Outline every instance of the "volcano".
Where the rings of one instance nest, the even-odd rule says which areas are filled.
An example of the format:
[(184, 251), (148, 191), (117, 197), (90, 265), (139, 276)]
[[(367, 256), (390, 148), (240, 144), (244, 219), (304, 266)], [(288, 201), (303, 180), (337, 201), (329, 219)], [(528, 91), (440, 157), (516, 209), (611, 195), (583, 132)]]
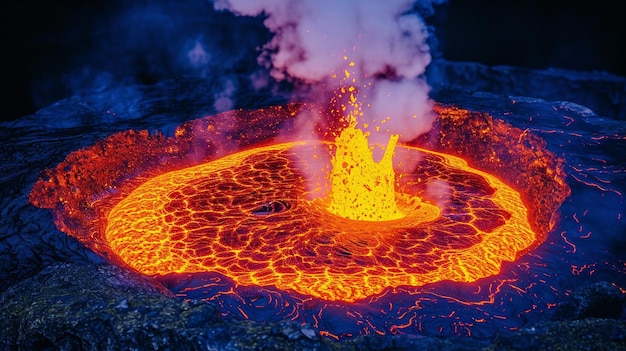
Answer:
[[(180, 283), (199, 273), (202, 280), (218, 273), (236, 294), (240, 288), (278, 289), (290, 297), (286, 300), (305, 299), (345, 303), (361, 315), (357, 304), (399, 294), (416, 293), (422, 286), (442, 281), (471, 282), (500, 273), (504, 261), (510, 262), (542, 243), (558, 220), (558, 208), (568, 195), (562, 161), (546, 150), (544, 141), (487, 115), (444, 105), (437, 108), (440, 117), (433, 132), (398, 150), (404, 160), (412, 160), (414, 166), (396, 174), (395, 191), (403, 217), (370, 221), (344, 218), (330, 211), (326, 198), (310, 198), (303, 174), (320, 153), (343, 152), (337, 143), (291, 140), (279, 137), (301, 111), (315, 109), (329, 120), (342, 120), (328, 111), (304, 103), (249, 110), (231, 111), (186, 123), (176, 129), (173, 137), (130, 131), (116, 134), (74, 153), (55, 168), (46, 170), (31, 192), (30, 201), (36, 206), (53, 210), (57, 227), (115, 263), (147, 275), (163, 278), (178, 292), (195, 291), (192, 298), (213, 299), (218, 289), (198, 297), (198, 286)], [(348, 318), (356, 330), (348, 333), (322, 329), (325, 334), (344, 336), (370, 332), (369, 328), (358, 327), (357, 319)], [(324, 310), (305, 311), (303, 301), (293, 303), (306, 321)], [(398, 314), (417, 303), (395, 305), (386, 315)], [(445, 184), (447, 196), (427, 190), (435, 184)], [(371, 327), (389, 333), (403, 323)], [(235, 309), (247, 316), (245, 303)], [(365, 202), (367, 214), (376, 203)], [(346, 161), (335, 161), (344, 169)], [(477, 133), (468, 135), (467, 128)]]
[[(489, 338), (498, 333), (512, 333), (527, 324), (552, 317), (560, 300), (572, 293), (577, 282), (607, 281), (620, 288), (623, 265), (606, 245), (613, 240), (597, 223), (614, 220), (614, 230), (619, 232), (621, 217), (621, 179), (611, 151), (624, 140), (613, 128), (603, 129), (600, 122), (619, 127), (619, 123), (599, 118), (578, 105), (525, 98), (501, 98), (491, 95), (446, 94), (440, 98), (459, 100), (459, 105), (441, 104), (436, 108), (439, 117), (432, 132), (397, 150), (415, 155), (421, 168), (408, 168), (398, 174), (398, 191), (422, 195), (422, 200), (444, 208), (435, 223), (447, 214), (447, 221), (458, 220), (447, 232), (432, 225), (415, 235), (428, 235), (428, 230), (438, 232), (433, 238), (456, 238), (456, 241), (433, 241), (423, 248), (422, 255), (438, 260), (432, 247), (451, 245), (461, 251), (476, 246), (485, 235), (469, 232), (465, 223), (480, 221), (474, 226), (488, 233), (505, 224), (514, 210), (505, 210), (494, 201), (480, 198), (494, 195), (496, 187), (488, 178), (490, 174), (520, 194), (534, 238), (502, 262), (498, 271), (466, 281), (451, 279), (394, 285), (381, 279), (380, 288), (353, 299), (314, 294), (316, 284), (282, 285), (279, 280), (241, 281), (227, 270), (214, 269), (203, 272), (145, 272), (157, 280), (150, 283), (165, 286), (174, 300), (201, 301), (218, 307), (220, 317), (232, 325), (245, 320), (272, 323), (294, 322), (321, 336), (348, 342), (358, 335), (383, 334), (389, 337), (400, 334)], [(49, 159), (50, 167), (40, 175), (40, 162), (8, 174), (24, 174), (29, 181), (21, 185), (34, 203), (46, 210), (27, 205), (26, 192), (16, 198), (7, 196), (5, 209), (20, 208), (10, 226), (30, 235), (14, 251), (22, 272), (28, 272), (27, 258), (40, 247), (37, 255), (47, 266), (62, 261), (92, 265), (112, 262), (131, 272), (138, 270), (106, 241), (106, 214), (152, 179), (172, 173), (182, 186), (165, 203), (175, 212), (189, 191), (201, 193), (209, 184), (181, 177), (187, 170), (230, 157), (237, 166), (212, 166), (205, 170), (223, 191), (209, 191), (194, 201), (208, 210), (206, 216), (235, 208), (256, 223), (272, 223), (274, 234), (296, 228), (294, 213), (301, 219), (300, 232), (311, 233), (332, 223), (330, 214), (316, 217), (305, 211), (316, 206), (305, 194), (289, 193), (304, 181), (287, 166), (298, 163), (311, 164), (296, 147), (317, 147), (324, 152), (326, 143), (293, 145), (276, 130), (287, 130), (294, 115), (302, 109), (320, 109), (306, 104), (273, 104), (210, 115), (172, 126), (162, 118), (162, 102), (152, 100), (158, 108), (154, 114), (148, 104), (142, 118), (129, 118), (123, 125), (109, 103), (103, 104), (102, 119), (118, 118), (115, 123), (80, 124), (81, 135), (90, 135), (90, 140), (75, 137), (70, 133), (78, 124), (41, 128), (29, 127), (29, 117), (9, 127), (13, 130), (29, 128), (29, 140), (14, 144), (15, 155), (29, 155), (29, 160)], [(327, 247), (337, 267), (380, 241), (401, 242), (403, 228), (383, 223), (342, 227), (375, 235), (321, 235), (314, 244)], [(188, 101), (186, 108), (201, 109), (202, 83), (187, 80), (190, 89), (185, 93), (178, 91), (179, 84), (164, 83), (153, 87), (133, 87), (147, 96), (173, 96), (163, 92), (173, 88)], [(240, 203), (225, 202), (221, 195), (236, 189), (237, 182), (220, 180), (218, 175), (228, 170), (234, 175), (240, 171), (264, 185), (262, 193), (244, 191)], [(78, 116), (82, 105), (69, 100), (41, 112), (36, 118), (43, 127), (47, 117), (70, 111)], [(427, 182), (419, 179), (442, 179), (453, 192), (433, 192), (426, 197)], [(134, 129), (114, 131), (122, 127), (146, 123), (145, 113), (151, 114), (159, 130)], [(219, 243), (235, 249), (246, 241), (234, 241), (241, 236), (217, 236)], [(268, 267), (261, 261), (248, 260), (240, 272)], [(395, 233), (394, 239), (376, 237), (376, 226)], [(294, 239), (282, 240), (275, 246), (266, 245), (266, 252), (275, 247), (288, 247)], [(130, 93), (126, 89), (111, 93), (112, 102)], [(446, 161), (464, 157), (467, 170)], [(592, 201), (606, 203), (601, 212), (587, 205)], [(335, 229), (350, 221), (336, 217)], [(104, 100), (100, 95), (89, 98), (93, 105)], [(276, 174), (262, 168), (271, 163)], [(594, 259), (600, 251), (604, 252), (602, 261)], [(352, 284), (353, 291), (367, 291)], [(473, 210), (479, 216), (466, 216)]]

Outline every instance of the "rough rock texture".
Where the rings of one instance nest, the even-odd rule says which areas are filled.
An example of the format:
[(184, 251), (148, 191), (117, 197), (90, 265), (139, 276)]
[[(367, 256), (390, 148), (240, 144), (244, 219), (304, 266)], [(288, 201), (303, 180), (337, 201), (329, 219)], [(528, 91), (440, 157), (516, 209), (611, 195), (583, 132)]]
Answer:
[(46, 269), (35, 276), (15, 285), (0, 295), (0, 350), (410, 350), (615, 350), (626, 349), (626, 321), (609, 319), (589, 319), (545, 322), (523, 328), (513, 333), (499, 336), (492, 340), (482, 340), (474, 338), (447, 338), (404, 336), (383, 337), (375, 336), (364, 336), (339, 342), (332, 339), (318, 336), (312, 328), (292, 322), (268, 323), (257, 323), (246, 321), (223, 321), (217, 308), (209, 303), (184, 301), (174, 297), (158, 284), (142, 276), (113, 265), (59, 264)]
[[(570, 293), (556, 309), (558, 319), (525, 325), (516, 331), (503, 334), (494, 339), (427, 337), (423, 336), (361, 337), (338, 342), (314, 335), (312, 328), (291, 323), (256, 323), (222, 320), (212, 304), (181, 301), (151, 282), (114, 266), (103, 264), (104, 260), (55, 228), (50, 214), (28, 204), (27, 194), (42, 168), (53, 167), (70, 153), (114, 133), (131, 129), (162, 130), (171, 134), (176, 126), (185, 121), (214, 113), (212, 98), (220, 87), (211, 80), (201, 79), (173, 80), (145, 86), (136, 86), (66, 99), (13, 123), (2, 124), (0, 150), (2, 169), (0, 173), (0, 330), (0, 350), (155, 350), (276, 350), (559, 350), (625, 350), (625, 314), (612, 320), (623, 301), (612, 283), (591, 284), (605, 279), (623, 288), (623, 224), (622, 195), (616, 200), (616, 191), (623, 195), (623, 147), (624, 123), (618, 121), (626, 110), (624, 80), (600, 75), (590, 81), (558, 72), (530, 72), (509, 67), (489, 67), (460, 63), (457, 68), (450, 67), (439, 90), (460, 90), (472, 93), (470, 107), (482, 111), (494, 106), (508, 121), (515, 120), (518, 127), (543, 132), (552, 147), (572, 162), (571, 174), (590, 182), (592, 187), (570, 178), (576, 189), (571, 202), (593, 206), (587, 216), (581, 215), (586, 207), (570, 209), (569, 227), (572, 234), (583, 228), (582, 236), (593, 233), (589, 238), (567, 237), (578, 246), (573, 250), (556, 231), (554, 249), (542, 257), (547, 266), (532, 269), (561, 291), (584, 281), (590, 284)], [(565, 103), (525, 102), (501, 97), (490, 105), (486, 96), (477, 92), (492, 92), (587, 104), (602, 116), (615, 116), (611, 119), (569, 109), (574, 105)], [(237, 99), (251, 106), (269, 106), (285, 103), (280, 96), (238, 89)], [(457, 102), (460, 94), (438, 94), (448, 99), (440, 102)], [(607, 113), (592, 104), (608, 101)], [(523, 294), (530, 299), (536, 299), (538, 290)], [(562, 84), (566, 89), (551, 91), (550, 86)], [(573, 119), (564, 121), (560, 115), (564, 110)], [(545, 110), (561, 111), (551, 118)], [(610, 210), (622, 213), (621, 221)], [(617, 259), (607, 258), (607, 253), (616, 255)], [(591, 260), (592, 268), (582, 270)], [(577, 266), (576, 275), (568, 273)]]
[(501, 351), (510, 350), (561, 350), (566, 351), (599, 350), (626, 350), (626, 322), (609, 319), (595, 319), (591, 318), (572, 321), (561, 321), (545, 322), (523, 328), (510, 335), (499, 337), (495, 339), (489, 349)]
[(437, 59), (432, 62), (427, 71), (428, 80), (436, 94), (449, 90), (463, 91), (469, 93), (488, 92), (500, 95), (521, 96), (530, 96), (550, 101), (573, 101), (590, 108), (598, 115), (626, 121), (626, 78), (603, 72), (586, 72), (570, 71), (561, 69), (535, 70), (510, 66), (488, 66), (476, 63), (466, 62), (453, 62), (441, 59)]
[(626, 300), (626, 295), (617, 287), (607, 282), (600, 282), (582, 287), (572, 292), (566, 300), (562, 304), (558, 306), (555, 316), (556, 319), (569, 320), (575, 320), (589, 318), (608, 318), (617, 319), (622, 316)]
[(106, 264), (101, 265), (59, 264), (45, 269), (37, 275), (11, 287), (0, 296), (0, 350), (342, 350), (423, 349), (452, 350), (473, 349), (482, 345), (479, 341), (469, 340), (456, 342), (452, 339), (426, 338), (358, 338), (341, 343), (329, 338), (320, 338), (312, 328), (289, 322), (271, 323), (258, 323), (243, 321), (222, 321), (216, 307), (206, 302), (188, 302), (174, 297), (158, 284), (139, 275), (116, 266)]
[(170, 293), (135, 274), (114, 266), (105, 265), (97, 267), (85, 265), (61, 264), (46, 269), (34, 277), (12, 287), (0, 297), (2, 308), (0, 327), (5, 332), (0, 335), (0, 345), (25, 349), (82, 349), (89, 350), (129, 348), (150, 349), (167, 349), (166, 345), (184, 344), (187, 338), (176, 330), (193, 327), (200, 324), (211, 325), (217, 323), (219, 318), (217, 310), (209, 305), (196, 305), (184, 303), (173, 299)]
[(553, 321), (541, 322), (524, 327), (510, 335), (497, 337), (490, 348), (497, 350), (626, 350), (626, 321), (618, 320), (623, 314), (624, 304), (626, 296), (620, 289), (607, 282), (599, 282), (591, 285), (581, 287), (573, 291), (562, 303), (557, 306)]

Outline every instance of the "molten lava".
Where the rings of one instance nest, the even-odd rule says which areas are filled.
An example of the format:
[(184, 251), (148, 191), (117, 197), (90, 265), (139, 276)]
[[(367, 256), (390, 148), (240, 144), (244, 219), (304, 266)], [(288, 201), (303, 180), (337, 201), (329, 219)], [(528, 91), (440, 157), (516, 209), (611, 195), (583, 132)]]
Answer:
[[(272, 286), (330, 300), (355, 301), (381, 292), (385, 288), (406, 285), (417, 286), (442, 280), (471, 281), (498, 273), (503, 260), (512, 261), (517, 253), (531, 245), (536, 239), (527, 219), (526, 211), (518, 193), (494, 177), (471, 168), (459, 158), (412, 148), (406, 150), (425, 160), (418, 173), (401, 175), (400, 202), (406, 214), (403, 218), (379, 222), (346, 220), (328, 212), (324, 200), (306, 200), (304, 179), (295, 165), (304, 161), (294, 150), (303, 151), (307, 142), (278, 144), (246, 150), (200, 165), (159, 175), (142, 184), (110, 211), (105, 235), (112, 251), (133, 268), (148, 275), (164, 275), (174, 272), (220, 272), (242, 285)], [(417, 197), (425, 192), (429, 177), (433, 179), (450, 179), (451, 192), (451, 204), (444, 208), (442, 217), (434, 205), (419, 201)], [(258, 209), (274, 201), (280, 201), (289, 205), (281, 211), (258, 214)], [(363, 202), (361, 212), (367, 213), (372, 206)]]
[[(232, 279), (238, 285), (270, 286), (328, 300), (354, 301), (375, 295), (390, 287), (417, 286), (444, 280), (468, 282), (499, 273), (503, 261), (512, 261), (542, 241), (551, 227), (555, 211), (568, 193), (560, 162), (544, 148), (540, 139), (479, 114), (451, 108), (438, 107), (439, 119), (433, 132), (411, 145), (399, 145), (394, 149), (419, 162), (413, 170), (388, 174), (394, 141), (393, 137), (380, 163), (369, 163), (382, 170), (369, 170), (367, 181), (344, 182), (354, 170), (350, 169), (351, 162), (373, 162), (361, 154), (344, 153), (342, 138), (321, 143), (289, 141), (266, 143), (282, 129), (290, 129), (288, 121), (307, 105), (294, 105), (249, 111), (235, 111), (186, 123), (171, 138), (134, 132), (121, 133), (72, 155), (55, 169), (47, 170), (31, 191), (30, 201), (37, 206), (54, 209), (57, 226), (101, 254), (146, 274), (159, 276), (174, 272), (218, 272)], [(306, 150), (320, 147), (335, 163), (331, 196), (321, 199), (310, 199), (300, 165), (309, 163)], [(456, 149), (482, 170), (448, 152)], [(359, 132), (351, 130), (348, 139), (360, 140)], [(477, 133), (460, 133), (460, 124)], [(518, 187), (519, 193), (500, 179)], [(371, 211), (374, 203), (381, 211)]]
[[(363, 114), (361, 105), (356, 96), (356, 90), (354, 86), (350, 85), (340, 89), (337, 98), (347, 94), (350, 99), (340, 106), (343, 113), (347, 113), (348, 126), (344, 128), (335, 140), (336, 150), (331, 162), (331, 183), (329, 211), (347, 219), (371, 221), (381, 221), (397, 219), (404, 216), (397, 206), (395, 192), (395, 177), (392, 160), (395, 146), (398, 140), (399, 135), (391, 135), (383, 156), (378, 162), (374, 161), (368, 140), (368, 135), (356, 127), (359, 117)], [(352, 74), (346, 69), (341, 83), (345, 84)], [(355, 67), (354, 62), (349, 62), (348, 67)], [(344, 60), (348, 60), (348, 56), (344, 56)], [(357, 81), (353, 77), (352, 84)]]
[(352, 124), (342, 131), (340, 135), (335, 141), (336, 152), (332, 159), (331, 185), (329, 211), (342, 217), (355, 220), (378, 221), (391, 220), (400, 218), (404, 215), (397, 207), (395, 195), (395, 178), (392, 160), (394, 149), (398, 139), (397, 135), (391, 136), (384, 155), (380, 161), (374, 162), (366, 135)]

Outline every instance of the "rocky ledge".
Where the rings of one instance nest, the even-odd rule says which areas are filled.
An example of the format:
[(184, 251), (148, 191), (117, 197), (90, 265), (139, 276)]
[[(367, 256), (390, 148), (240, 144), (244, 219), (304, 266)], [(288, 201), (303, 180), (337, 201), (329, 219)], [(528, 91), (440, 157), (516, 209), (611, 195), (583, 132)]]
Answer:
[(223, 320), (217, 307), (207, 302), (184, 301), (176, 297), (156, 282), (114, 265), (60, 264), (49, 267), (5, 291), (0, 296), (0, 349), (5, 350), (417, 350), (626, 350), (626, 322), (622, 316), (626, 299), (623, 292), (611, 284), (602, 282), (584, 287), (571, 293), (569, 297), (558, 306), (553, 320), (526, 326), (514, 332), (491, 339), (394, 336), (390, 337), (366, 336), (340, 341), (318, 336), (313, 328), (291, 322), (269, 323)]

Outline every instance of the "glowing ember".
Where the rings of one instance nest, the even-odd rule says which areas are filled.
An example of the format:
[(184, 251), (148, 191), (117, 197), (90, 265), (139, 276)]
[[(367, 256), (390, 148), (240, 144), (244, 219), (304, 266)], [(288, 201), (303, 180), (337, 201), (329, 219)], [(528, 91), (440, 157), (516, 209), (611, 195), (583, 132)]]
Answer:
[[(512, 261), (541, 241), (550, 229), (553, 212), (569, 191), (563, 182), (560, 167), (535, 138), (513, 128), (491, 122), (479, 114), (477, 119), (463, 110), (441, 109), (436, 134), (425, 136), (432, 149), (446, 149), (449, 144), (464, 152), (475, 150), (474, 160), (525, 190), (522, 196), (495, 176), (468, 166), (467, 162), (455, 156), (406, 145), (395, 148), (419, 162), (419, 167), (395, 175), (393, 198), (401, 214), (392, 220), (355, 221), (329, 211), (331, 199), (310, 200), (298, 165), (307, 164), (306, 149), (320, 147), (330, 155), (335, 143), (284, 142), (255, 147), (229, 155), (239, 145), (253, 145), (272, 136), (263, 134), (267, 129), (291, 118), (299, 106), (247, 112), (241, 111), (191, 122), (176, 130), (176, 138), (130, 133), (116, 135), (99, 146), (79, 151), (54, 170), (48, 170), (31, 192), (31, 203), (55, 210), (57, 226), (100, 253), (149, 275), (162, 275), (173, 272), (219, 272), (240, 285), (273, 286), (328, 300), (353, 301), (379, 293), (388, 287), (415, 286), (445, 280), (468, 282), (498, 273), (503, 261)], [(458, 124), (482, 124), (475, 141), (454, 133)], [(486, 137), (502, 139), (503, 151), (484, 141)], [(132, 165), (139, 176), (128, 180), (126, 173)], [(91, 157), (98, 149), (110, 153), (105, 157)], [(229, 149), (219, 149), (218, 145), (234, 145)], [(433, 193), (433, 187), (445, 190)]]

